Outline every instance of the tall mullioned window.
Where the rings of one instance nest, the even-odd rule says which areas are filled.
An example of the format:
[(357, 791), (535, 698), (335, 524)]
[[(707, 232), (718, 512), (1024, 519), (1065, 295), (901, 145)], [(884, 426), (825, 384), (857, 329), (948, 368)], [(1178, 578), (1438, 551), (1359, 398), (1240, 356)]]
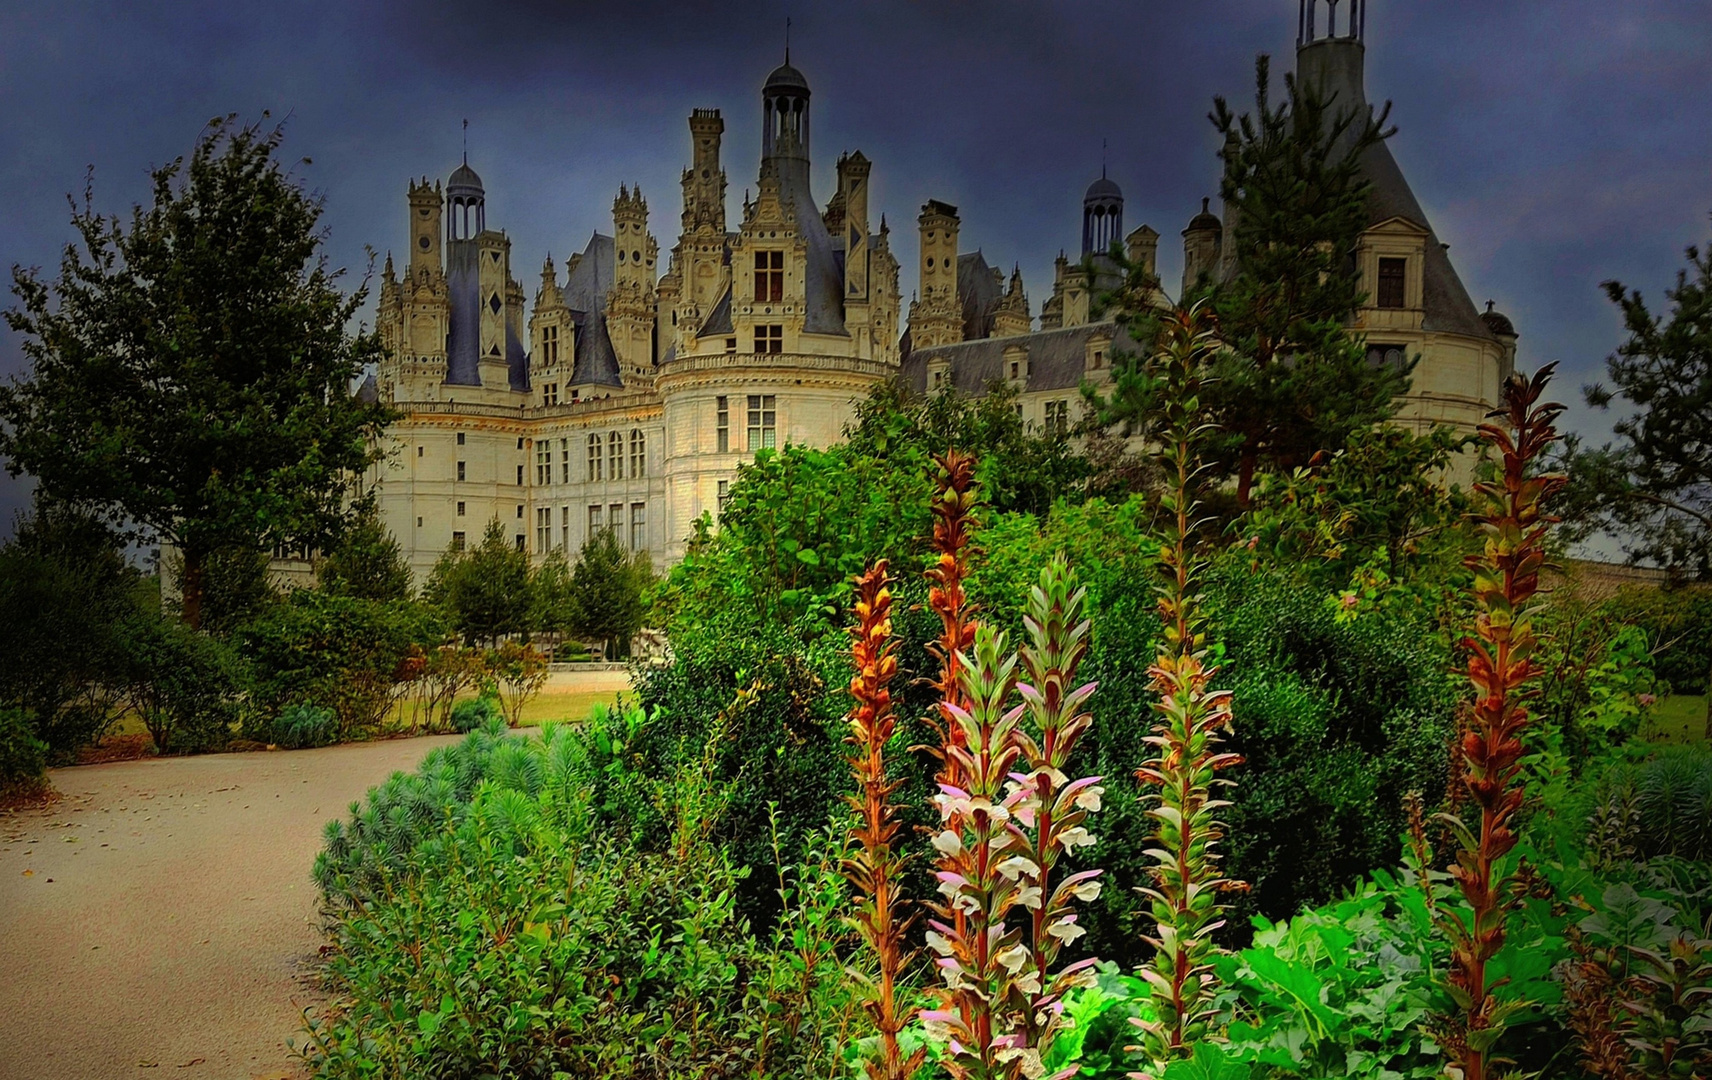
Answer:
[(603, 514), (604, 510), (602, 505), (589, 505), (588, 510), (588, 536), (592, 539), (604, 526)]
[(779, 325), (758, 325), (754, 328), (755, 342), (754, 351), (758, 354), (777, 354), (782, 352), (783, 335), (783, 327)]
[(566, 438), (560, 438), (560, 450), (562, 470), (562, 482), (568, 484), (572, 482), (571, 472), (572, 462), (570, 439)]
[(466, 480), (466, 462), (461, 460), (456, 462), (456, 476), (458, 481), (462, 481)]
[(556, 363), (558, 359), (558, 327), (549, 325), (542, 328), (542, 360), (544, 365), (551, 365)]
[(602, 480), (603, 465), (602, 448), (602, 442), (600, 434), (590, 434), (587, 438), (587, 460), (588, 474), (587, 479), (591, 482), (598, 482)]
[(543, 385), (543, 404), (549, 406), (558, 404), (558, 383), (549, 383)]
[(646, 549), (646, 503), (633, 503), (631, 507), (631, 527), (630, 546), (632, 550), (639, 551)]
[(552, 483), (552, 449), (550, 440), (542, 440), (536, 444), (536, 482), (538, 486), (545, 486)]
[(1406, 258), (1380, 258), (1378, 262), (1378, 273), (1375, 303), (1378, 308), (1387, 309), (1400, 309), (1406, 306), (1405, 278), (1407, 262)]
[(1069, 426), (1069, 404), (1067, 400), (1047, 401), (1045, 408), (1045, 428), (1048, 435), (1059, 438), (1063, 438), (1068, 434)]
[(729, 398), (725, 396), (719, 396), (716, 400), (716, 450), (720, 453), (726, 453), (730, 451), (730, 421)]
[(646, 466), (646, 441), (644, 433), (639, 429), (633, 429), (630, 434), (630, 475), (634, 478), (643, 478), (647, 475)]
[(776, 397), (772, 395), (748, 395), (747, 402), (748, 451), (752, 452), (765, 448), (773, 448), (777, 446), (776, 427)]
[(778, 302), (783, 300), (783, 251), (760, 251), (755, 253), (755, 302)]
[(539, 507), (536, 514), (536, 553), (544, 553), (552, 549), (552, 509), (548, 507)]
[(466, 534), (462, 531), (454, 531), (452, 535), (452, 549), (460, 553), (466, 549)]
[(562, 508), (562, 527), (561, 544), (564, 551), (569, 553), (572, 547), (572, 508), (567, 505)]
[(609, 433), (608, 440), (608, 475), (610, 480), (618, 480), (624, 478), (624, 442), (622, 433), (615, 431)]
[(716, 485), (716, 502), (718, 514), (722, 517), (730, 497), (730, 481), (725, 479), (719, 479)]

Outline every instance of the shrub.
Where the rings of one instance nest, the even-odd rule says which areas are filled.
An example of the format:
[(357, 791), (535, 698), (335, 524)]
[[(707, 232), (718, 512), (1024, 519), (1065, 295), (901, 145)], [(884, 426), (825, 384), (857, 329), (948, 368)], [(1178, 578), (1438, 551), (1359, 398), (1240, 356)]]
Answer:
[(269, 728), (269, 739), (273, 744), (289, 749), (311, 748), (329, 745), (337, 741), (338, 735), (337, 717), (332, 710), (308, 705), (297, 705), (286, 709), (274, 719)]
[(0, 709), (0, 794), (29, 793), (46, 785), (45, 774), (49, 750), (48, 745), (36, 737), (25, 713), (21, 709), (6, 707)]
[(485, 694), (459, 702), (453, 706), (450, 716), (451, 727), (456, 733), (465, 734), (494, 725), (506, 727), (506, 720), (499, 699)]
[(144, 612), (129, 620), (125, 633), (129, 654), (126, 667), (129, 698), (160, 754), (218, 749), (230, 739), (239, 716), (239, 700), (247, 678), (241, 660), (225, 642), (170, 618)]
[(1633, 785), (1639, 813), (1638, 853), (1645, 857), (1668, 855), (1701, 862), (1712, 861), (1712, 748), (1699, 747), (1665, 748), (1638, 769)]

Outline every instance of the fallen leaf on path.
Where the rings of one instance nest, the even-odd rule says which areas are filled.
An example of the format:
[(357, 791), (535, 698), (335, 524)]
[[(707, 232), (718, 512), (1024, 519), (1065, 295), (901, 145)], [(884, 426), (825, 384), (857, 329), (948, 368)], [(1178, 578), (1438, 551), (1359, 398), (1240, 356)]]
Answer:
[(177, 1066), (179, 1068), (188, 1068), (205, 1062), (206, 1059), (201, 1057), (197, 1057)]

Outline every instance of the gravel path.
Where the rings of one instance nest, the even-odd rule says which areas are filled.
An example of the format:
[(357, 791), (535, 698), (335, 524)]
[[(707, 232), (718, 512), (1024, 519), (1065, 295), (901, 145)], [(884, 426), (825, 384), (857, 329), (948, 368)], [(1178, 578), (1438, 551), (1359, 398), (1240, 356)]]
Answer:
[(309, 974), (319, 946), (315, 891), (308, 875), (324, 824), (395, 770), (411, 769), (431, 747), (456, 740), (438, 736), (291, 752), (230, 754), (127, 762), (57, 770), (52, 778), (64, 797), (56, 806), (0, 818), (0, 1078), (7, 1080), (103, 1080), (107, 1078), (251, 1080), (296, 1076), (284, 1040), (297, 1035), (303, 1008), (319, 1000)]

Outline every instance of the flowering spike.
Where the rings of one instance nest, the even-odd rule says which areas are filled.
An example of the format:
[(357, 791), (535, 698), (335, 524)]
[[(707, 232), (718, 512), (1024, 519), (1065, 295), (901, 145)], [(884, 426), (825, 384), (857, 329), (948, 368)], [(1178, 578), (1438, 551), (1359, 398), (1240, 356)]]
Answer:
[(1200, 305), (1162, 317), (1160, 346), (1148, 361), (1163, 390), (1164, 412), (1160, 457), (1170, 484), (1164, 502), (1172, 523), (1161, 547), (1158, 608), (1165, 628), (1165, 644), (1150, 670), (1158, 717), (1148, 742), (1157, 754), (1135, 772), (1143, 785), (1158, 789), (1145, 796), (1154, 825), (1152, 886), (1140, 891), (1152, 900), (1154, 959), (1140, 974), (1150, 987), (1155, 1019), (1138, 1023), (1152, 1076), (1158, 1076), (1169, 1062), (1185, 1057), (1206, 1033), (1214, 1011), (1213, 934), (1224, 922), (1217, 894), (1245, 887), (1220, 875), (1216, 848), (1225, 828), (1215, 815), (1226, 802), (1211, 797), (1216, 772), (1241, 763), (1240, 755), (1218, 752), (1219, 731), (1231, 729), (1230, 693), (1208, 689), (1216, 669), (1207, 663), (1196, 582), (1206, 563), (1194, 549), (1200, 445), (1206, 435), (1197, 400), (1201, 379), (1217, 348), (1210, 311)]
[(1556, 366), (1549, 363), (1530, 379), (1513, 374), (1503, 389), (1503, 407), (1490, 415), (1505, 422), (1480, 425), (1480, 435), (1500, 453), (1501, 477), (1474, 486), (1483, 551), (1464, 560), (1474, 574), (1472, 590), (1481, 609), (1469, 645), (1469, 676), (1477, 693), (1471, 717), (1457, 748), (1463, 789), (1480, 816), (1478, 831), (1453, 813), (1439, 816), (1462, 845), (1450, 873), (1472, 911), (1467, 922), (1446, 911), (1438, 921), (1453, 946), (1445, 987), (1462, 1011), (1449, 1019), (1441, 1040), (1466, 1080), (1486, 1080), (1501, 1060), (1490, 1054), (1511, 1019), (1526, 1003), (1497, 999), (1486, 967), (1504, 945), (1506, 916), (1515, 902), (1514, 873), (1500, 873), (1500, 862), (1517, 844), (1512, 822), (1523, 801), (1521, 736), (1529, 720), (1526, 685), (1542, 671), (1532, 658), (1536, 640), (1532, 623), (1547, 530), (1555, 520), (1543, 508), (1550, 496), (1567, 481), (1560, 475), (1530, 476), (1530, 466), (1557, 438), (1554, 423), (1564, 406), (1539, 402)]
[(860, 818), (850, 831), (857, 850), (843, 865), (844, 875), (860, 895), (853, 921), (866, 944), (875, 951), (879, 966), (879, 981), (863, 986), (868, 998), (862, 1003), (876, 1023), (881, 1043), (879, 1059), (865, 1062), (869, 1080), (909, 1080), (923, 1061), (922, 1049), (906, 1057), (899, 1048), (898, 1033), (905, 1024), (897, 1009), (897, 983), (912, 957), (901, 945), (914, 916), (900, 915), (906, 903), (897, 891), (908, 859), (897, 848), (900, 808), (890, 800), (899, 782), (888, 777), (883, 750), (896, 729), (889, 686), (898, 669), (890, 613), (893, 600), (885, 560), (881, 560), (856, 580), (856, 625), (850, 629), (855, 674), (849, 689), (855, 704), (847, 717), (851, 730), (846, 742), (855, 748), (848, 760), (862, 794), (849, 800)]

